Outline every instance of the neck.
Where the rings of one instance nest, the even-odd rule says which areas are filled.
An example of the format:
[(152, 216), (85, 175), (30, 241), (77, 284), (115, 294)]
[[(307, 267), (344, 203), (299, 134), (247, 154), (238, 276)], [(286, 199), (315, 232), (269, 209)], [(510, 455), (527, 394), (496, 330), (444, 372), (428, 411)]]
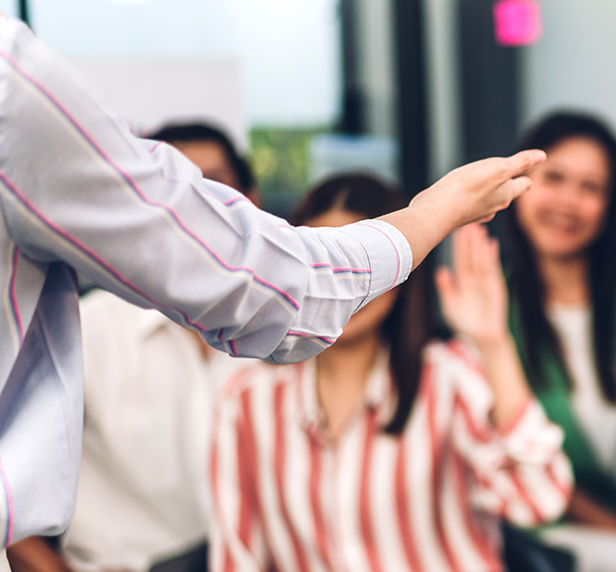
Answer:
[(380, 338), (378, 334), (374, 334), (348, 344), (339, 343), (326, 350), (316, 358), (317, 370), (317, 390), (321, 406), (324, 412), (329, 432), (335, 439), (339, 436), (351, 418), (361, 402), (370, 373), (377, 359)]
[(545, 286), (546, 300), (547, 304), (559, 303), (568, 305), (588, 303), (590, 299), (588, 279), (589, 265), (586, 255), (569, 258), (546, 257), (539, 259), (539, 270)]
[(380, 337), (377, 332), (349, 344), (339, 342), (316, 357), (319, 383), (334, 384), (356, 384), (365, 385), (376, 360), (380, 345)]
[(200, 352), (202, 359), (209, 360), (215, 350), (208, 346), (199, 333), (195, 331), (191, 331), (192, 335), (195, 342)]

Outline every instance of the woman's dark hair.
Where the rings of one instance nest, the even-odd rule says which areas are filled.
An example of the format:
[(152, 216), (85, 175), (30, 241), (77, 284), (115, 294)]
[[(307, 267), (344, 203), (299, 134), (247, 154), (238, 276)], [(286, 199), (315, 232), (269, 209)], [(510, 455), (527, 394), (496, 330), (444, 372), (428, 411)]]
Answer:
[[(601, 146), (609, 158), (611, 173), (611, 185), (606, 220), (602, 233), (590, 246), (588, 252), (590, 273), (589, 280), (593, 321), (593, 339), (596, 366), (605, 398), (616, 404), (616, 378), (614, 372), (614, 299), (616, 292), (616, 203), (614, 196), (616, 185), (616, 140), (608, 128), (591, 116), (569, 113), (559, 113), (550, 116), (528, 131), (519, 144), (519, 150), (539, 148), (548, 152), (560, 143), (568, 139), (580, 137), (592, 140)], [(509, 245), (510, 265), (510, 288), (512, 300), (519, 308), (524, 337), (524, 348), (531, 384), (542, 390), (544, 379), (541, 357), (547, 350), (559, 359), (569, 377), (557, 335), (546, 317), (545, 304), (545, 288), (540, 276), (538, 265), (533, 248), (517, 221), (515, 204), (504, 215), (511, 241)]]
[[(388, 434), (399, 435), (406, 423), (419, 388), (422, 350), (435, 331), (430, 264), (425, 260), (404, 284), (400, 285), (397, 301), (382, 326), (382, 334), (389, 344), (391, 371), (397, 389), (398, 399), (396, 410), (384, 430)], [(349, 174), (328, 179), (308, 193), (300, 203), (291, 219), (292, 224), (301, 225), (331, 210), (338, 208), (365, 218), (374, 218), (404, 207), (408, 202), (398, 188), (369, 175), (359, 174)]]

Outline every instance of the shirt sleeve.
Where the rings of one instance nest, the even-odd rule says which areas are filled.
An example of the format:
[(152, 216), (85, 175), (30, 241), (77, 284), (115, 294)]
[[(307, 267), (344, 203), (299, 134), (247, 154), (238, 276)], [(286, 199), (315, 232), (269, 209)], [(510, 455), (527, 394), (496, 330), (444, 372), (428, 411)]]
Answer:
[[(211, 539), (211, 547), (212, 553), (210, 563), (213, 572), (265, 572), (270, 569), (270, 561), (264, 538), (263, 526), (257, 504), (257, 494), (255, 487), (257, 471), (254, 456), (256, 447), (251, 441), (252, 432), (244, 411), (246, 405), (240, 396), (226, 396), (219, 401), (214, 420), (210, 465), (214, 512), (214, 522)], [(241, 371), (228, 384), (240, 384), (242, 375), (250, 375)]]
[(339, 229), (295, 229), (280, 219), (260, 211), (239, 193), (222, 185), (202, 179), (199, 170), (172, 147), (133, 137), (126, 123), (114, 116), (66, 61), (39, 41), (25, 26), (12, 19), (4, 21), (0, 39), (1, 101), (0, 200), (8, 232), (24, 254), (37, 262), (63, 260), (105, 288), (135, 304), (159, 309), (173, 320), (200, 331), (208, 343), (231, 354), (284, 362), (304, 360), (334, 342), (348, 318), (368, 301), (405, 280), (413, 267), (409, 244), (395, 228), (381, 221), (367, 221)]
[(562, 450), (563, 434), (561, 429), (549, 421), (537, 400), (533, 397), (528, 400), (510, 426), (504, 430), (496, 430), (490, 419), (493, 401), (492, 392), (482, 373), (475, 367), (457, 359), (457, 387), (452, 430), (454, 449), (468, 470), (468, 480), (471, 502), (474, 508), (500, 517), (518, 526), (533, 527), (550, 522), (561, 516), (568, 504), (573, 484), (572, 474), (569, 462)]

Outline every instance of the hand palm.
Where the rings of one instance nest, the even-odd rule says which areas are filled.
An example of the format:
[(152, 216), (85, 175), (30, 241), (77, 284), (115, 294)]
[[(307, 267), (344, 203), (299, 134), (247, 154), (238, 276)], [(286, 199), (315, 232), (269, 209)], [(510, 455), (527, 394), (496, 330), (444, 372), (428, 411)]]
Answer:
[(453, 248), (453, 270), (440, 269), (437, 274), (437, 287), (444, 317), (450, 327), (457, 333), (469, 337), (477, 343), (492, 340), (506, 332), (507, 293), (500, 266), (497, 243), (487, 236), (485, 229), (476, 225), (469, 225), (455, 234)]

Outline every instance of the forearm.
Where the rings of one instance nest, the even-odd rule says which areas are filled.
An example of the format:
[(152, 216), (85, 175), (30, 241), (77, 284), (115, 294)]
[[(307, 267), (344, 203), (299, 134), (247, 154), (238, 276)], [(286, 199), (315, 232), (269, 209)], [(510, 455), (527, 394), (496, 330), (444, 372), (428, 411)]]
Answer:
[(485, 372), (494, 394), (494, 404), (492, 412), (492, 421), (497, 429), (504, 429), (509, 428), (519, 415), (532, 396), (528, 383), (511, 336), (507, 334), (492, 340), (481, 342), (478, 346), (483, 356)]
[[(561, 516), (567, 507), (572, 487), (572, 475), (568, 461), (561, 449), (563, 435), (561, 429), (550, 423), (538, 402), (530, 399), (524, 404), (523, 394), (507, 396), (503, 391), (496, 398), (478, 369), (479, 364), (475, 356), (465, 356), (464, 347), (453, 342), (449, 347), (458, 360), (454, 367), (449, 368), (460, 381), (458, 399), (460, 406), (454, 410), (452, 425), (452, 445), (467, 464), (472, 501), (475, 508), (524, 527), (533, 527), (550, 522)], [(506, 398), (520, 401), (509, 411), (501, 406)], [(508, 363), (503, 360), (501, 366), (506, 367)]]
[(568, 516), (571, 520), (577, 523), (616, 531), (616, 513), (596, 501), (589, 495), (577, 487), (574, 491), (569, 507)]
[(456, 219), (450, 211), (431, 203), (418, 201), (413, 203), (404, 209), (383, 216), (379, 218), (397, 228), (407, 240), (413, 254), (413, 270), (417, 267), (433, 249), (457, 228)]
[(63, 559), (49, 544), (44, 538), (32, 536), (16, 543), (7, 548), (7, 555), (11, 566), (12, 572), (71, 572), (71, 570)]

